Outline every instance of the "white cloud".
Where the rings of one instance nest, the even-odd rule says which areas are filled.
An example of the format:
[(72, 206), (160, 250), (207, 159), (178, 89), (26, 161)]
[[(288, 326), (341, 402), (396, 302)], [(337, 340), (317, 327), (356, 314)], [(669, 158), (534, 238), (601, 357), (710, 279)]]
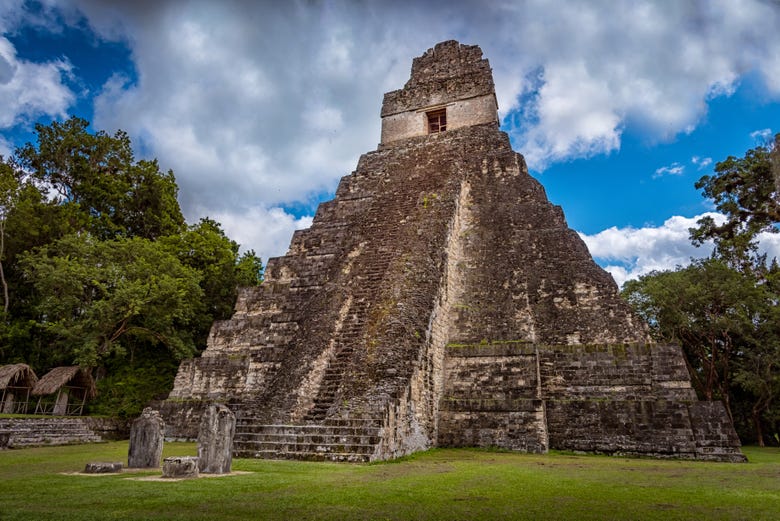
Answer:
[(656, 169), (652, 177), (654, 179), (667, 175), (673, 175), (678, 176), (684, 174), (685, 166), (677, 162), (670, 164), (672, 165), (661, 167)]
[(751, 139), (761, 144), (768, 143), (772, 140), (773, 134), (771, 128), (766, 128), (751, 132), (750, 135)]
[(690, 162), (696, 166), (698, 170), (702, 170), (710, 166), (713, 162), (712, 158), (708, 157), (702, 158), (698, 156), (693, 156)]
[(251, 245), (258, 255), (262, 254), (264, 265), (269, 258), (284, 255), (288, 248), (293, 231), (310, 227), (313, 220), (311, 216), (296, 218), (280, 208), (266, 208), (258, 206), (240, 214), (230, 212), (218, 213), (211, 216), (222, 224), (227, 235), (242, 245)]
[(6, 157), (10, 157), (13, 151), (14, 147), (13, 145), (1, 136), (0, 137), (0, 156)]
[(0, 36), (0, 101), (0, 128), (9, 128), (25, 120), (34, 119), (43, 115), (65, 117), (68, 108), (75, 100), (74, 94), (63, 80), (71, 71), (70, 63), (63, 59), (40, 63), (18, 59), (15, 47), (7, 38)]
[(634, 279), (656, 270), (672, 269), (689, 264), (691, 258), (705, 257), (712, 252), (712, 245), (708, 244), (698, 248), (692, 245), (689, 238), (689, 228), (694, 227), (699, 219), (709, 215), (721, 223), (725, 217), (716, 213), (706, 213), (690, 218), (676, 216), (670, 217), (660, 226), (647, 226), (640, 228), (627, 227), (623, 228), (612, 227), (592, 235), (580, 234), (594, 257), (615, 279), (620, 287), (626, 280)]
[[(58, 6), (67, 22), (76, 25), (81, 12), (100, 37), (128, 42), (137, 75), (132, 81), (114, 75), (95, 102), (95, 128), (127, 130), (145, 155), (159, 158), (162, 167), (175, 169), (185, 215), (192, 221), (205, 213), (239, 222), (253, 211), (309, 202), (334, 189), (338, 178), (354, 170), (359, 154), (374, 149), (379, 139), (381, 94), (404, 86), (412, 60), (437, 42), (452, 38), (482, 47), (494, 70), (499, 105), (517, 149), (524, 153), (531, 169), (542, 169), (552, 162), (618, 151), (627, 129), (653, 142), (691, 131), (706, 114), (708, 100), (732, 93), (746, 72), (764, 78), (768, 96), (780, 97), (780, 31), (780, 9), (770, 3), (751, 0), (690, 3), (554, 1), (492, 2), (432, 0), (428, 2), (249, 2), (238, 0), (177, 2), (72, 0), (45, 0), (46, 9)], [(57, 86), (58, 76), (67, 73), (67, 63), (51, 63), (25, 80)], [(51, 89), (44, 98), (60, 102), (37, 109), (60, 115), (67, 107), (67, 92)], [(268, 210), (258, 213), (260, 227), (276, 223)], [(14, 17), (7, 15), (5, 25), (12, 26)], [(247, 244), (266, 255), (257, 243)]]
[[(594, 258), (609, 272), (621, 287), (627, 280), (636, 279), (653, 271), (669, 270), (690, 264), (690, 259), (706, 257), (712, 253), (713, 245), (709, 242), (697, 248), (690, 243), (689, 229), (696, 226), (698, 220), (709, 215), (719, 224), (725, 222), (725, 215), (713, 212), (709, 212), (689, 218), (680, 216), (669, 217), (661, 226), (647, 226), (640, 228), (627, 227), (623, 228), (612, 227), (592, 235), (578, 233), (585, 242)], [(759, 237), (759, 252), (766, 254), (770, 259), (774, 257), (780, 259), (780, 234), (761, 233)]]
[[(780, 65), (776, 49), (780, 47), (780, 33), (772, 28), (780, 25), (780, 9), (770, 3), (717, 1), (697, 4), (686, 2), (590, 2), (552, 3), (540, 1), (517, 4), (514, 16), (507, 17), (516, 27), (510, 47), (516, 55), (530, 54), (536, 61), (525, 72), (532, 71), (534, 65), (543, 69), (541, 86), (525, 83), (532, 93), (525, 92), (525, 117), (514, 121), (511, 130), (533, 169), (542, 169), (551, 162), (611, 152), (619, 148), (623, 130), (629, 126), (642, 132), (650, 141), (667, 140), (678, 134), (691, 132), (706, 114), (708, 101), (714, 97), (732, 95), (743, 73), (755, 71), (764, 76), (771, 96), (780, 96), (780, 84), (774, 74)], [(587, 123), (572, 127), (573, 120)]]
[[(40, 62), (35, 62), (19, 58), (17, 49), (8, 37), (21, 25), (51, 29), (53, 12), (45, 2), (35, 13), (31, 12), (23, 0), (6, 0), (0, 4), (0, 130), (8, 129), (20, 124), (28, 124), (43, 116), (64, 117), (75, 100), (75, 95), (67, 84), (73, 68), (66, 58)], [(0, 153), (7, 152), (12, 147), (6, 139), (1, 138)]]

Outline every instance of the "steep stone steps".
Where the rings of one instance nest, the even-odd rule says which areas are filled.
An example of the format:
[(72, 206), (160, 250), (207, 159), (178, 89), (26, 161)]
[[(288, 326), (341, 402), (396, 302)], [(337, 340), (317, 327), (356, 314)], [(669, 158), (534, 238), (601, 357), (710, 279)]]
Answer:
[(0, 448), (16, 448), (47, 445), (60, 445), (102, 442), (102, 438), (98, 435), (80, 418), (16, 418), (12, 419), (0, 419)]
[(331, 424), (309, 425), (266, 425), (254, 423), (253, 418), (244, 418), (237, 421), (233, 453), (238, 458), (291, 459), (325, 461), (369, 462), (381, 440), (379, 422), (372, 420), (334, 420)]

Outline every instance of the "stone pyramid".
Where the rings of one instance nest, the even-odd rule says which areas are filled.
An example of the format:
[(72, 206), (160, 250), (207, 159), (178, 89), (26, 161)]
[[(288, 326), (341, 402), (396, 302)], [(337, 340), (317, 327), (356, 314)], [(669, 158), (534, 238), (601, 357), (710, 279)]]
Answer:
[(237, 415), (235, 456), (366, 461), (392, 458), (436, 446), (493, 446), (536, 453), (554, 449), (737, 461), (743, 459), (733, 427), (720, 402), (697, 402), (680, 348), (650, 343), (645, 325), (632, 315), (611, 277), (595, 264), (582, 240), (568, 227), (560, 207), (550, 204), (541, 185), (529, 176), (523, 157), (512, 150), (508, 136), (500, 131), (492, 71), (480, 48), (447, 40), (413, 60), (411, 77), (403, 89), (385, 94), (382, 110), (382, 136), (377, 150), (362, 155), (354, 172), (341, 179), (334, 200), (320, 204), (310, 229), (295, 232), (287, 255), (268, 261), (263, 285), (241, 290), (232, 319), (215, 323), (202, 357), (182, 362), (172, 391), (163, 406), (169, 437), (194, 438), (203, 409), (211, 402), (225, 402)]

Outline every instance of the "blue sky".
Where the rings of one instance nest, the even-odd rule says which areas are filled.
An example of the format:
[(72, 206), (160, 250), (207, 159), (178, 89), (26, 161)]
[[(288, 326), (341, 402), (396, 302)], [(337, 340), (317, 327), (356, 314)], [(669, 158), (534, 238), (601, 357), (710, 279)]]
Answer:
[[(138, 157), (154, 157), (176, 173), (183, 209), (190, 222), (207, 215), (222, 222), (229, 235), (265, 258), (285, 253), (293, 229), (308, 226), (317, 203), (331, 197), (339, 178), (355, 169), (359, 155), (375, 148), (379, 138), (379, 111), (383, 93), (404, 86), (413, 59), (439, 41), (450, 39), (480, 45), (493, 67), (503, 126), (554, 203), (562, 206), (570, 226), (579, 232), (596, 258), (620, 282), (655, 269), (669, 268), (707, 252), (690, 247), (686, 228), (711, 207), (692, 186), (727, 155), (741, 155), (780, 128), (780, 4), (756, 0), (579, 2), (575, 1), (475, 2), (292, 2), (202, 1), (177, 2), (54, 0), (39, 2), (8, 0), (0, 5), (0, 154), (31, 139), (33, 124), (76, 114), (111, 132), (121, 128), (131, 134)], [(777, 256), (780, 244), (774, 236), (766, 239), (763, 247)]]

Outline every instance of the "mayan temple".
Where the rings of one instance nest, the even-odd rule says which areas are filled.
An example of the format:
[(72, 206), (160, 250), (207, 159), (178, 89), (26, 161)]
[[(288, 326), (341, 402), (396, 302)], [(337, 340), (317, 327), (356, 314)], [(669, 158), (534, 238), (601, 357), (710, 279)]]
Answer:
[(227, 404), (237, 415), (234, 454), (239, 457), (286, 458), (368, 461), (392, 458), (433, 447), (492, 446), (534, 453), (557, 449), (729, 461), (743, 461), (735, 431), (721, 402), (698, 402), (679, 346), (650, 344), (646, 326), (633, 316), (610, 275), (596, 265), (578, 234), (567, 227), (561, 208), (550, 204), (541, 185), (529, 175), (523, 157), (512, 150), (508, 136), (500, 131), (492, 71), (480, 48), (448, 40), (413, 60), (411, 77), (403, 89), (387, 93), (383, 100), (381, 144), (361, 157), (354, 172), (342, 178), (333, 200), (320, 204), (310, 228), (294, 233), (287, 255), (268, 261), (263, 285), (241, 290), (232, 319), (214, 323), (204, 354), (181, 364), (172, 393), (162, 406), (169, 437), (195, 437), (204, 406), (215, 401)]

